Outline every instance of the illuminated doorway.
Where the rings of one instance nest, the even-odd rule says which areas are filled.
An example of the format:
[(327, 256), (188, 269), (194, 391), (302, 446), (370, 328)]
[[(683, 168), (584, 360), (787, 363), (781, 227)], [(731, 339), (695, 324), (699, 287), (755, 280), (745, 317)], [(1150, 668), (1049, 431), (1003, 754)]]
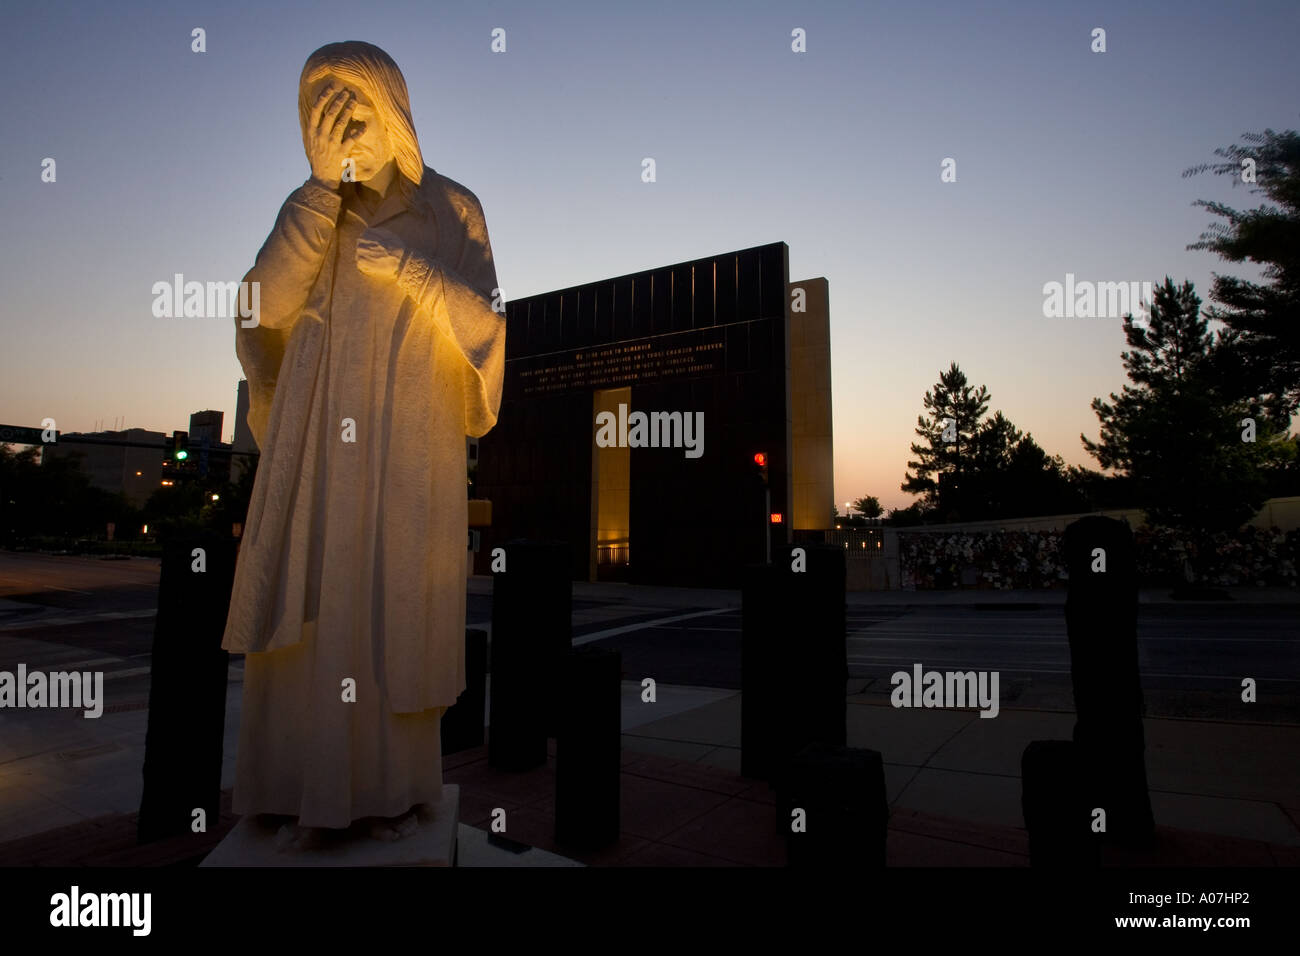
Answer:
[(630, 447), (599, 447), (595, 441), (595, 422), (597, 414), (603, 411), (611, 412), (617, 420), (620, 403), (630, 407), (630, 386), (593, 392), (592, 423), (591, 537), (591, 580), (627, 580), (630, 557)]

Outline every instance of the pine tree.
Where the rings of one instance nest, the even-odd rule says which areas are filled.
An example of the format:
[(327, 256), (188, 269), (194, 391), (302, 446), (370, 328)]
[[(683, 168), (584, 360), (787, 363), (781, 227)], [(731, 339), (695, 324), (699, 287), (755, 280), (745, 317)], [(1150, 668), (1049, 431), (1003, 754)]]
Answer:
[[(1098, 443), (1081, 436), (1084, 447), (1104, 468), (1117, 470), (1130, 477), (1136, 501), (1152, 523), (1198, 532), (1235, 529), (1257, 512), (1264, 499), (1269, 469), (1277, 466), (1288, 454), (1286, 436), (1263, 411), (1262, 403), (1235, 397), (1218, 374), (1223, 335), (1217, 342), (1200, 310), (1201, 301), (1188, 281), (1177, 288), (1169, 277), (1156, 289), (1146, 324), (1136, 326), (1131, 315), (1125, 317), (1123, 326), (1129, 350), (1120, 355), (1131, 382), (1108, 402), (1096, 397), (1091, 404), (1102, 426)], [(1253, 441), (1243, 440), (1246, 419), (1253, 420)]]
[(1059, 456), (1048, 456), (1030, 434), (1022, 432), (1000, 410), (986, 418), (990, 396), (986, 387), (972, 388), (955, 361), (922, 401), (929, 415), (919, 417), (916, 432), (926, 443), (911, 443), (913, 456), (902, 489), (923, 498), (908, 509), (896, 509), (890, 513), (891, 522), (899, 525), (923, 518), (944, 521), (1065, 513), (1082, 509), (1087, 500), (1072, 483)]
[(1215, 274), (1210, 296), (1217, 304), (1206, 311), (1208, 316), (1227, 325), (1216, 360), (1217, 373), (1225, 388), (1231, 388), (1236, 398), (1262, 397), (1273, 418), (1283, 422), (1300, 407), (1300, 135), (1295, 131), (1277, 133), (1268, 128), (1262, 133), (1243, 134), (1244, 144), (1214, 150), (1225, 162), (1197, 165), (1183, 172), (1184, 177), (1208, 171), (1232, 177), (1233, 184), (1254, 184), (1249, 191), (1266, 196), (1273, 203), (1242, 212), (1219, 202), (1201, 201), (1196, 203), (1225, 221), (1215, 223), (1187, 248), (1211, 250), (1229, 262), (1262, 263), (1266, 284)]
[(945, 518), (961, 514), (970, 504), (964, 500), (963, 484), (974, 465), (975, 440), (988, 407), (989, 395), (985, 385), (975, 389), (969, 385), (965, 375), (954, 360), (946, 372), (942, 372), (934, 389), (925, 393), (922, 404), (929, 414), (918, 416), (916, 433), (926, 444), (913, 442), (910, 447), (915, 459), (907, 462), (909, 471), (900, 487), (905, 492), (921, 495), (924, 503)]

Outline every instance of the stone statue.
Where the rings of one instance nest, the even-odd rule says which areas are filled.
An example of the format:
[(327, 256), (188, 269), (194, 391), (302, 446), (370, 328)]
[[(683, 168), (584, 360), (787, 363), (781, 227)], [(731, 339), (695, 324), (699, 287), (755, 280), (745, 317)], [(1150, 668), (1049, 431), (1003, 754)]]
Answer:
[(257, 323), (239, 322), (235, 344), (250, 387), (249, 425), (261, 451), (222, 647), (247, 655), (234, 796), (234, 812), (293, 817), (282, 833), (287, 844), (322, 840), (325, 830), (373, 826), (373, 835), (392, 840), (417, 828), (420, 814), (442, 794), (440, 718), (463, 689), (468, 507), (465, 436), (484, 436), (496, 423), (503, 382), (505, 324), (482, 207), (471, 191), (425, 166), (412, 122), (405, 79), (387, 53), (365, 42), (327, 44), (310, 56), (301, 74), (298, 101), (303, 140), (313, 175), (287, 198), (245, 281), (261, 283)]

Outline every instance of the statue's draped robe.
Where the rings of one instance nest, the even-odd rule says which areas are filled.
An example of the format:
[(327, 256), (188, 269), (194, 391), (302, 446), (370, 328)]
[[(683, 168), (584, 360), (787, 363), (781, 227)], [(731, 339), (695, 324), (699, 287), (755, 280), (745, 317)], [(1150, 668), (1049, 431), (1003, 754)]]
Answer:
[[(260, 326), (237, 329), (237, 351), (250, 385), (249, 425), (262, 451), (237, 567), (223, 648), (247, 654), (234, 795), (234, 812), (292, 814), (305, 826), (342, 827), (363, 816), (394, 816), (441, 796), (440, 716), (464, 688), (467, 510), (465, 436), (483, 436), (497, 421), (504, 365), (505, 316), (493, 310), (497, 284), (482, 208), (469, 190), (427, 168), (418, 188), (398, 175), (383, 199), (347, 183), (335, 193), (310, 181), (290, 195), (246, 280), (260, 282)], [(414, 254), (400, 281), (364, 274), (356, 265), (356, 240), (369, 226), (393, 232)]]

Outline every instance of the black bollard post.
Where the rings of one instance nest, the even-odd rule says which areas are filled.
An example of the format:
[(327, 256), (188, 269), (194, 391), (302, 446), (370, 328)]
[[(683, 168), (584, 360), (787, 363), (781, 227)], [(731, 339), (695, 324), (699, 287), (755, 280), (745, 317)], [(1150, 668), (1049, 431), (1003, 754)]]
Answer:
[(773, 566), (752, 564), (744, 569), (742, 606), (741, 774), (746, 777), (766, 780), (771, 778), (774, 764), (775, 738), (779, 707), (779, 684), (776, 662), (782, 646), (781, 638), (780, 599), (777, 589), (778, 578)]
[(1064, 543), (1069, 577), (1066, 613), (1077, 720), (1073, 735), (1085, 783), (1096, 802), (1093, 807), (1105, 810), (1106, 834), (1124, 844), (1138, 846), (1149, 844), (1154, 835), (1154, 822), (1149, 798), (1144, 759), (1143, 697), (1137, 652), (1137, 575), (1134, 539), (1126, 523), (1099, 516), (1088, 516), (1067, 526)]
[(159, 583), (157, 616), (151, 658), (151, 679), (141, 802), (137, 834), (140, 843), (194, 832), (195, 810), (204, 810), (207, 828), (214, 827), (219, 814), (229, 654), (220, 648), (232, 590), (238, 541), (207, 532), (175, 537), (165, 542)]
[(568, 543), (515, 539), (505, 544), (505, 570), (493, 574), (489, 764), (497, 770), (526, 771), (546, 763), (548, 735), (554, 732), (555, 697), (552, 692), (565, 653), (571, 645), (571, 602), (570, 557)]
[(788, 625), (794, 659), (803, 663), (796, 669), (800, 675), (800, 698), (795, 707), (803, 719), (798, 736), (789, 742), (786, 752), (793, 755), (812, 742), (842, 746), (846, 743), (847, 693), (846, 562), (844, 548), (825, 545), (804, 545), (808, 571), (801, 573), (790, 572), (792, 561), (789, 547), (782, 550), (787, 575), (792, 583)]
[(1070, 740), (1036, 740), (1028, 745), (1022, 755), (1022, 812), (1029, 839), (1031, 865), (1037, 867), (1074, 868), (1093, 867), (1100, 865), (1100, 841), (1092, 829), (1092, 806), (1077, 746)]
[(778, 787), (778, 824), (786, 835), (788, 865), (802, 867), (884, 867), (886, 859), (888, 808), (882, 756), (878, 751), (815, 743), (804, 748), (788, 762)]
[(479, 629), (466, 629), (465, 641), (466, 688), (443, 716), (441, 723), (442, 754), (446, 755), (482, 746), (484, 738), (486, 695), (487, 645), (487, 631)]
[(557, 843), (592, 849), (618, 841), (620, 820), (621, 688), (622, 672), (621, 653), (585, 645), (572, 650), (565, 665), (561, 688), (559, 728), (556, 743), (555, 814)]
[(768, 780), (790, 758), (811, 742), (839, 745), (845, 744), (847, 660), (845, 596), (845, 560), (842, 548), (822, 544), (778, 547), (771, 566), (757, 565), (745, 568), (742, 615), (742, 776)]

